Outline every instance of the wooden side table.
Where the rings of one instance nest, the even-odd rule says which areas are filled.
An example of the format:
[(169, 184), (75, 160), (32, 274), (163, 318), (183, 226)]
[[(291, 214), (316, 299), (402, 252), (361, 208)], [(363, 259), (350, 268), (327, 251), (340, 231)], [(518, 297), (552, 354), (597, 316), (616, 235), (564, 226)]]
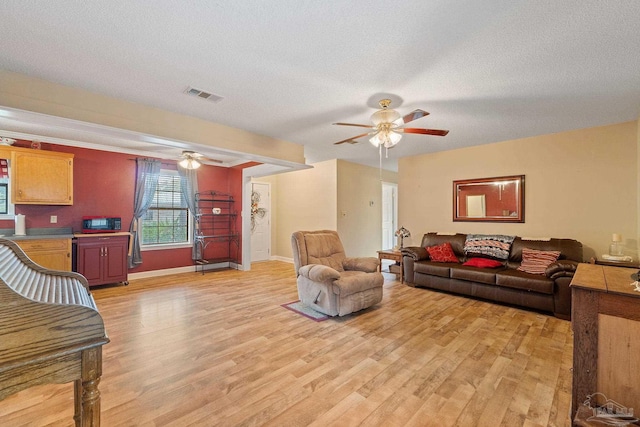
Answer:
[(602, 259), (591, 258), (590, 263), (593, 264), (611, 266), (616, 267), (620, 267), (633, 268), (640, 269), (640, 263), (632, 261), (633, 262), (617, 261), (610, 261)]
[(580, 263), (570, 285), (572, 294), (572, 326), (574, 337), (572, 394), (572, 420), (587, 396), (597, 392), (627, 407), (636, 408), (640, 406), (640, 390), (637, 386), (637, 374), (640, 370), (640, 362), (636, 355), (640, 353), (640, 293), (631, 286), (633, 269)]
[[(399, 273), (392, 271), (393, 264), (389, 269), (389, 273), (399, 274), (400, 278), (401, 283), (403, 283), (403, 270), (402, 253), (398, 250), (394, 250), (390, 249), (388, 250), (383, 250), (377, 251), (380, 262), (382, 262), (383, 259), (392, 260), (399, 263)], [(380, 263), (378, 270), (381, 271), (382, 263)]]

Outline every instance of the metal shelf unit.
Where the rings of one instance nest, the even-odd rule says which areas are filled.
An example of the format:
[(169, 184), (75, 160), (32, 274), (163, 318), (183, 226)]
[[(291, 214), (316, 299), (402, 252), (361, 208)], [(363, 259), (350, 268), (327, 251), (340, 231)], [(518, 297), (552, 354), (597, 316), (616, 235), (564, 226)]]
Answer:
[(201, 259), (196, 260), (196, 269), (199, 264), (203, 273), (206, 265), (217, 264), (227, 264), (228, 269), (232, 267), (232, 263), (237, 265), (238, 261), (239, 241), (239, 235), (236, 230), (236, 224), (237, 212), (234, 207), (235, 202), (232, 195), (216, 191), (205, 191), (196, 193), (196, 204), (197, 208), (196, 219), (196, 244), (200, 248)]

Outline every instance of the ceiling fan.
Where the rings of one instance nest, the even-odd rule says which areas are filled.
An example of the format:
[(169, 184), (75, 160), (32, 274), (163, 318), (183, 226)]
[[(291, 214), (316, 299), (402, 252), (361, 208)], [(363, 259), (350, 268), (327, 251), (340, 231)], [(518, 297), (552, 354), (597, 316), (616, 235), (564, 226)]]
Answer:
[(200, 167), (203, 161), (211, 162), (216, 163), (224, 163), (220, 160), (207, 158), (200, 153), (193, 151), (188, 150), (184, 150), (181, 155), (181, 159), (178, 163), (180, 166), (186, 169), (196, 169)]
[(391, 148), (397, 144), (402, 137), (401, 133), (408, 133), (440, 136), (444, 136), (448, 134), (449, 130), (444, 130), (417, 128), (409, 128), (401, 127), (412, 121), (423, 117), (429, 114), (428, 112), (418, 109), (402, 117), (397, 111), (389, 108), (391, 101), (390, 99), (383, 99), (379, 101), (381, 109), (372, 114), (371, 119), (373, 125), (356, 124), (348, 123), (333, 123), (334, 125), (353, 126), (369, 128), (372, 129), (365, 133), (334, 143), (336, 145), (347, 143), (353, 144), (357, 143), (356, 139), (373, 134), (369, 141), (376, 147), (380, 147)]

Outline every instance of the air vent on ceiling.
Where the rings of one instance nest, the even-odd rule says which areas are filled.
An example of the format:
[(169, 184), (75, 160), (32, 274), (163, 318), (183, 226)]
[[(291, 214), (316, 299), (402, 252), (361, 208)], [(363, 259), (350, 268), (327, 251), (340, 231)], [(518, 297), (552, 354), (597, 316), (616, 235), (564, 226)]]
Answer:
[(208, 100), (214, 102), (218, 102), (222, 100), (223, 98), (222, 96), (216, 95), (196, 88), (190, 87), (188, 87), (185, 91), (186, 94)]

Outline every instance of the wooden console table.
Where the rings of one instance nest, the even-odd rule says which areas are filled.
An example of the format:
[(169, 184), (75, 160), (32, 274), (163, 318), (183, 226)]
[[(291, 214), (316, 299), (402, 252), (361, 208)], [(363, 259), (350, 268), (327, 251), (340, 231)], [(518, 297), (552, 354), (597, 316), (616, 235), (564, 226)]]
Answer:
[[(392, 270), (393, 265), (390, 266), (389, 271), (391, 273), (399, 275), (401, 283), (403, 283), (403, 270), (402, 253), (398, 250), (388, 249), (390, 250), (383, 250), (377, 251), (380, 262), (384, 259), (391, 260), (399, 263), (399, 267), (393, 271)], [(382, 267), (381, 262), (378, 270), (381, 271)]]
[(579, 407), (585, 400), (587, 395), (599, 392), (611, 399), (629, 408), (640, 408), (640, 389), (637, 382), (637, 376), (640, 371), (640, 324), (640, 292), (633, 290), (631, 274), (636, 273), (634, 269), (591, 264), (579, 264), (571, 283), (572, 297), (572, 326), (574, 334), (573, 379), (571, 416), (573, 420)]

